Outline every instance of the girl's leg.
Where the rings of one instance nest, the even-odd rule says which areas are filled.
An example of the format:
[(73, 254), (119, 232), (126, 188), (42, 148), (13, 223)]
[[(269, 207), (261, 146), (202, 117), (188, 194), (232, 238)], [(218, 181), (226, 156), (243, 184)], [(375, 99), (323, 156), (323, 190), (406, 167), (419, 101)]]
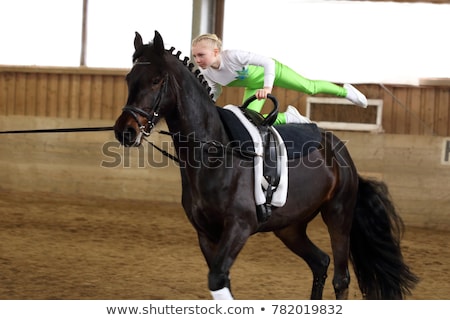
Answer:
[(274, 85), (288, 89), (303, 92), (309, 95), (314, 95), (320, 93), (333, 95), (339, 97), (347, 97), (347, 90), (343, 87), (337, 85), (327, 81), (317, 80), (311, 80), (304, 77), (300, 75), (296, 72), (287, 66), (280, 63), (281, 62), (276, 61), (276, 77)]

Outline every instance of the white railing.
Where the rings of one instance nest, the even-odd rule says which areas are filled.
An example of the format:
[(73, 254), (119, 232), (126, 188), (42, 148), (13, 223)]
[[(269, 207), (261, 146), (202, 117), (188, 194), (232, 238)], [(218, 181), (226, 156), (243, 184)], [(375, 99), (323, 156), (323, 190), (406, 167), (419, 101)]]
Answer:
[(318, 97), (307, 97), (306, 104), (306, 116), (314, 122), (320, 127), (325, 129), (336, 130), (364, 131), (377, 132), (382, 132), (382, 122), (383, 100), (379, 99), (368, 99), (368, 106), (376, 106), (377, 108), (376, 119), (375, 123), (345, 122), (321, 121), (317, 119), (311, 118), (311, 110), (314, 106), (314, 104), (330, 104), (351, 105), (355, 105), (346, 99), (340, 98)]

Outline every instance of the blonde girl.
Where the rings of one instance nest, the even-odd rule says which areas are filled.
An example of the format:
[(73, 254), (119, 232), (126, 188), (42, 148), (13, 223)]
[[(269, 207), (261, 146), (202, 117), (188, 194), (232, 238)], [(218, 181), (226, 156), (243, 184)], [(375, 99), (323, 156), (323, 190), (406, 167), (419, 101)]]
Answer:
[[(214, 34), (204, 34), (195, 38), (192, 42), (192, 55), (201, 72), (211, 87), (214, 101), (221, 95), (222, 86), (233, 87), (245, 87), (243, 101), (255, 94), (257, 99), (249, 105), (250, 109), (260, 112), (264, 104), (264, 99), (271, 93), (274, 86), (306, 93), (312, 95), (320, 93), (333, 95), (337, 97), (344, 97), (356, 105), (367, 108), (367, 99), (363, 94), (350, 84), (346, 84), (342, 87), (327, 81), (307, 79), (276, 60), (259, 54), (241, 50), (222, 50), (222, 41)], [(285, 113), (279, 113), (275, 124), (281, 124), (291, 122), (309, 122), (309, 120), (299, 114), (296, 108), (289, 106)]]

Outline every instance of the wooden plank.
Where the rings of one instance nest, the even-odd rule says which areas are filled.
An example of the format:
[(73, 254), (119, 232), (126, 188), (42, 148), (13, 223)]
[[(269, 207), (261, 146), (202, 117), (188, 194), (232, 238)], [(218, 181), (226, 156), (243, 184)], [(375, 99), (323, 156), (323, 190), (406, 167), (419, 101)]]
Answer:
[[(368, 106), (366, 109), (355, 106), (348, 112), (350, 112), (349, 117), (347, 121), (353, 122), (370, 123), (376, 123), (377, 119), (377, 108), (374, 106)], [(365, 95), (367, 99), (375, 99), (373, 97), (379, 98), (380, 97), (372, 92), (377, 91), (377, 87), (375, 87), (371, 90), (369, 90), (369, 86), (361, 84), (357, 84), (357, 89)]]
[(435, 102), (435, 98), (434, 93), (435, 89), (433, 88), (424, 88), (423, 91), (423, 105), (424, 109), (423, 110), (422, 117), (424, 124), (424, 130), (422, 133), (426, 135), (431, 135), (435, 134), (434, 123)]
[(39, 116), (46, 116), (47, 114), (47, 102), (48, 80), (48, 74), (44, 73), (38, 73), (37, 76), (37, 81), (36, 110), (36, 115)]
[(58, 95), (59, 79), (59, 75), (57, 74), (49, 74), (48, 77), (47, 100), (46, 115), (52, 117), (56, 117), (58, 114)]
[[(450, 90), (447, 89), (446, 93), (447, 107), (448, 105), (447, 109), (449, 112), (449, 116), (447, 118), (447, 133), (443, 135), (449, 137), (450, 135)], [(444, 107), (445, 109), (445, 106)]]
[(306, 100), (308, 96), (309, 95), (303, 94), (299, 94), (298, 99), (298, 105), (295, 107), (299, 108), (300, 112), (302, 115), (306, 115)]
[(399, 104), (399, 103), (396, 98), (398, 93), (398, 88), (393, 87), (391, 90), (393, 97), (391, 98), (392, 100), (392, 105), (391, 118), (390, 120), (393, 131), (393, 133), (399, 133), (397, 126), (396, 127), (399, 110), (401, 107)]
[(80, 116), (80, 75), (78, 74), (73, 74), (70, 78), (70, 84), (69, 91), (70, 89), (69, 106), (69, 118), (78, 119)]
[(6, 81), (6, 73), (4, 72), (0, 72), (0, 115), (7, 115), (7, 93), (8, 87)]
[(79, 119), (89, 119), (90, 115), (91, 92), (91, 80), (93, 78), (89, 75), (82, 75), (80, 78), (81, 82), (80, 83), (80, 96), (79, 115)]
[(26, 92), (22, 94), (26, 95), (25, 96), (25, 114), (27, 115), (34, 116), (36, 115), (36, 111), (37, 87), (37, 75), (35, 74), (26, 74), (27, 79)]
[(112, 96), (113, 96), (112, 107), (111, 113), (108, 119), (113, 119), (117, 118), (120, 114), (122, 107), (125, 106), (127, 97), (127, 89), (125, 80), (121, 77), (116, 76), (114, 79), (113, 89)]
[(60, 76), (59, 74), (58, 92), (57, 99), (57, 116), (66, 118), (69, 117), (69, 112), (70, 112), (69, 108), (70, 90), (70, 75), (65, 74), (61, 74)]
[(100, 118), (103, 119), (107, 119), (111, 117), (113, 113), (113, 100), (114, 80), (113, 76), (105, 76), (103, 77), (102, 86), (101, 107)]
[(450, 136), (449, 120), (450, 122), (450, 90), (447, 89), (437, 88), (435, 93), (436, 95), (436, 103), (435, 126), (435, 131), (437, 135), (442, 136)]
[(393, 133), (395, 128), (392, 121), (393, 115), (393, 111), (394, 107), (393, 105), (394, 101), (392, 96), (391, 93), (392, 87), (386, 85), (381, 92), (381, 96), (383, 100), (383, 117), (382, 119), (383, 127), (386, 133)]
[(286, 90), (285, 101), (285, 105), (282, 110), (286, 110), (287, 106), (291, 105), (297, 108), (301, 114), (305, 115), (306, 113), (306, 105), (302, 105), (301, 102), (301, 96), (306, 94), (292, 90)]
[(242, 103), (242, 98), (244, 93), (244, 89), (242, 88), (234, 88), (224, 87), (221, 95), (217, 101), (216, 104), (219, 106), (224, 106), (228, 104), (237, 105), (243, 104)]
[(410, 108), (410, 99), (408, 99), (408, 89), (402, 88), (395, 89), (396, 103), (397, 101), (395, 109), (396, 111), (395, 123), (396, 133), (403, 134), (408, 133), (409, 121), (409, 117), (406, 116), (409, 114)]
[(379, 99), (379, 86), (375, 86), (364, 84), (359, 84), (358, 87), (361, 92), (365, 95), (367, 99)]
[(383, 94), (384, 90), (380, 85), (365, 85), (365, 89), (363, 88), (365, 94), (368, 99), (375, 99), (382, 100), (383, 102), (383, 108), (381, 116), (381, 121), (377, 114), (377, 121), (380, 121), (381, 125), (382, 132), (386, 132), (385, 127), (385, 123), (383, 122), (383, 118), (386, 111), (385, 110), (385, 102), (383, 98)]
[(103, 76), (99, 75), (94, 75), (92, 76), (91, 91), (91, 97), (90, 108), (89, 119), (101, 119), (102, 111), (102, 102), (103, 80)]
[(421, 93), (419, 88), (412, 88), (408, 91), (410, 91), (409, 96), (410, 96), (409, 103), (410, 110), (409, 119), (409, 130), (408, 134), (420, 134), (421, 126), (422, 126), (420, 118), (421, 102)]
[[(281, 88), (280, 88), (277, 87), (272, 90), (277, 89), (276, 93), (278, 94), (274, 97), (276, 97), (279, 103), (279, 112), (284, 112), (287, 108), (288, 104), (287, 99), (288, 93), (292, 90), (288, 90)], [(274, 103), (270, 102), (265, 103), (268, 105), (268, 111), (271, 111), (273, 108), (273, 104)]]
[(14, 111), (15, 97), (16, 77), (16, 73), (12, 72), (3, 73), (5, 74), (5, 86), (4, 95), (5, 93), (4, 99), (5, 107), (4, 109), (6, 110), (5, 114), (8, 115), (13, 115), (15, 110)]
[(26, 78), (25, 74), (24, 74), (19, 73), (15, 75), (15, 81), (14, 100), (14, 104), (13, 106), (15, 115), (25, 115), (25, 103), (26, 103), (24, 95), (22, 94), (26, 89)]

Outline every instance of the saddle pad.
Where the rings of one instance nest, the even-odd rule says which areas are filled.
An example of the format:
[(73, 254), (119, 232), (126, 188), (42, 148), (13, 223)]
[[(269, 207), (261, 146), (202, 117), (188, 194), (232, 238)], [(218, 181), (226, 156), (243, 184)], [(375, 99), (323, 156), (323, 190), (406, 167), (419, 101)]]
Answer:
[(317, 149), (321, 146), (322, 135), (320, 130), (315, 123), (287, 123), (289, 124), (278, 125), (274, 126), (279, 133), (283, 140), (287, 150), (289, 159), (300, 158)]
[[(321, 143), (321, 132), (317, 125), (313, 123), (295, 124), (297, 123), (288, 123), (290, 124), (276, 125), (274, 127), (281, 137), (284, 142), (287, 152), (288, 159), (299, 158), (320, 147)], [(253, 140), (248, 131), (242, 123), (234, 113), (222, 107), (217, 107), (218, 111), (230, 140), (237, 144), (245, 151), (254, 152)]]
[[(256, 204), (259, 205), (266, 204), (267, 202), (265, 191), (268, 186), (268, 184), (263, 175), (263, 152), (264, 154), (262, 139), (258, 129), (248, 120), (238, 106), (228, 105), (223, 108), (233, 113), (233, 114), (244, 127), (244, 129), (250, 137), (249, 141), (253, 146), (255, 153), (262, 156), (255, 156), (253, 160), (254, 164), (254, 171), (255, 189), (254, 193)], [(274, 130), (275, 137), (281, 146), (277, 161), (280, 163), (280, 180), (273, 194), (270, 204), (277, 207), (282, 207), (286, 203), (288, 184), (287, 153), (282, 141), (281, 137), (275, 129)]]

